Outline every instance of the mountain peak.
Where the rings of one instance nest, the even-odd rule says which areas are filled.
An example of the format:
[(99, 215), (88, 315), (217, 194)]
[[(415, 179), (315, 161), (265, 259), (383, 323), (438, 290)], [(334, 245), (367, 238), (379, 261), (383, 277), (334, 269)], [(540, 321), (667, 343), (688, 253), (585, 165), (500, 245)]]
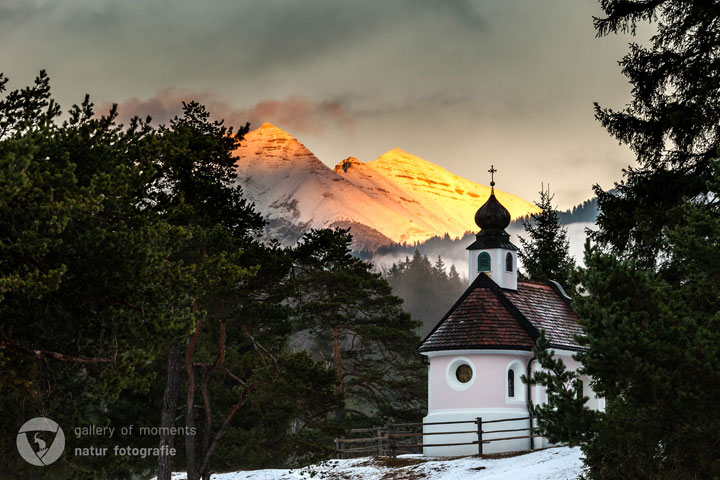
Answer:
[(298, 167), (304, 166), (312, 170), (329, 170), (329, 168), (320, 162), (306, 147), (290, 134), (270, 123), (266, 122), (258, 128), (247, 133), (236, 151), (238, 158), (237, 166), (239, 174), (251, 175), (253, 169), (250, 165), (260, 164), (273, 165), (278, 168), (289, 161)]
[(269, 122), (264, 122), (260, 127), (255, 130), (249, 133), (255, 132), (277, 136), (281, 136), (285, 137), (294, 138), (291, 134)]
[(360, 160), (353, 156), (350, 156), (340, 162), (334, 167), (333, 171), (337, 173), (343, 172), (347, 172), (347, 170), (355, 166), (364, 164)]
[(403, 155), (413, 155), (408, 152), (398, 147), (395, 147), (385, 153), (391, 153)]
[(429, 169), (427, 170), (446, 173), (450, 173), (445, 169), (431, 162), (406, 151), (400, 148), (395, 147), (379, 156), (378, 158), (368, 163), (368, 165), (379, 168), (390, 169), (394, 170), (399, 169), (408, 169), (412, 170), (416, 168)]

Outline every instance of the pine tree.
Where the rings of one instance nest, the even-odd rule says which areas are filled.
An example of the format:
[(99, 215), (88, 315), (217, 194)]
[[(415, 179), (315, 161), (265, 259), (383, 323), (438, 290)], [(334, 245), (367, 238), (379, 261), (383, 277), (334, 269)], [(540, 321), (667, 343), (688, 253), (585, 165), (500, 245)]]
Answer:
[[(191, 300), (194, 321), (188, 337), (168, 346), (168, 366), (161, 418), (162, 428), (175, 427), (173, 413), (179, 394), (180, 379), (185, 381), (184, 426), (190, 434), (184, 435), (185, 465), (189, 480), (208, 478), (212, 458), (230, 421), (247, 399), (258, 387), (251, 369), (241, 373), (230, 370), (228, 350), (249, 351), (265, 360), (273, 357), (273, 347), (259, 348), (260, 333), (264, 328), (265, 315), (246, 316), (242, 314), (255, 301), (247, 292), (257, 292), (248, 285), (257, 285), (271, 275), (270, 284), (280, 283), (275, 274), (265, 275), (264, 263), (272, 263), (273, 252), (263, 248), (255, 238), (263, 222), (234, 182), (236, 175), (232, 153), (247, 129), (247, 125), (237, 134), (221, 121), (210, 121), (206, 108), (195, 102), (183, 103), (183, 114), (171, 120), (169, 128), (160, 127), (154, 159), (157, 172), (152, 184), (166, 188), (150, 188), (150, 210), (168, 223), (187, 232), (189, 237), (171, 259), (183, 265), (187, 276), (186, 292)], [(235, 380), (235, 402), (219, 406), (209, 394), (211, 381), (221, 382), (224, 374)], [(158, 479), (170, 478), (170, 457), (160, 457)], [(212, 411), (223, 407), (224, 419), (212, 419)], [(166, 436), (161, 439), (163, 445), (172, 445), (174, 436)], [(272, 339), (272, 346), (282, 345), (282, 339)], [(275, 323), (279, 328), (283, 319), (280, 314)]]
[(314, 230), (307, 234), (295, 249), (295, 272), (303, 324), (311, 329), (320, 352), (332, 363), (336, 376), (336, 391), (345, 401), (336, 412), (337, 421), (415, 421), (424, 413), (426, 385), (423, 366), (415, 351), (420, 341), (415, 332), (418, 323), (402, 310), (402, 300), (392, 294), (390, 285), (378, 274), (373, 272), (371, 265), (352, 256), (349, 247), (353, 238), (344, 230)]
[(552, 204), (553, 195), (551, 195), (549, 190), (540, 189), (540, 200), (534, 203), (542, 211), (531, 215), (530, 220), (523, 220), (524, 229), (529, 239), (520, 238), (521, 248), (519, 256), (527, 277), (531, 280), (544, 282), (548, 280), (553, 280), (561, 284), (566, 291), (572, 295), (575, 291), (576, 280), (575, 275), (576, 268), (575, 263), (569, 253), (569, 241), (567, 237), (567, 229), (561, 226), (558, 217), (558, 213)]
[[(9, 92), (0, 101), (0, 254), (0, 367), (0, 411), (16, 413), (0, 420), (0, 448), (11, 478), (100, 478), (146, 474), (160, 459), (160, 478), (169, 478), (170, 457), (83, 457), (66, 450), (69, 461), (41, 471), (22, 461), (15, 453), (16, 432), (25, 419), (42, 414), (57, 420), (62, 427), (78, 425), (179, 427), (176, 418), (197, 431), (184, 437), (186, 449), (178, 448), (176, 467), (184, 460), (189, 478), (208, 477), (225, 434), (238, 434), (231, 423), (239, 411), (244, 418), (243, 428), (258, 434), (260, 417), (241, 411), (256, 392), (269, 412), (284, 412), (273, 424), (283, 439), (277, 447), (283, 461), (303, 454), (318, 455), (331, 437), (323, 413), (338, 403), (332, 388), (335, 375), (323, 364), (285, 349), (290, 330), (292, 252), (256, 240), (262, 221), (234, 184), (234, 149), (240, 139), (219, 122), (210, 122), (204, 107), (191, 101), (169, 126), (156, 129), (136, 117), (126, 126), (117, 125), (114, 106), (105, 116), (96, 115), (89, 98), (70, 109), (66, 122), (58, 123), (59, 108), (51, 98), (49, 80), (43, 71), (32, 86)], [(122, 438), (131, 447), (158, 447), (158, 437), (139, 434)], [(118, 438), (73, 438), (73, 447), (114, 446)], [(240, 468), (246, 458), (231, 456), (233, 468)], [(163, 445), (170, 445), (176, 436), (164, 435)], [(277, 392), (291, 387), (292, 398)], [(292, 381), (313, 379), (301, 387)], [(0, 93), (7, 83), (0, 74)], [(184, 401), (178, 409), (178, 400), (184, 388)]]
[[(64, 425), (155, 423), (155, 417), (144, 406), (153, 399), (156, 360), (162, 356), (166, 341), (183, 337), (194, 318), (182, 284), (181, 265), (168, 260), (185, 240), (186, 234), (144, 209), (145, 187), (155, 171), (150, 156), (139, 154), (153, 147), (153, 130), (137, 119), (124, 129), (114, 123), (115, 109), (103, 116), (95, 116), (89, 98), (70, 109), (67, 121), (58, 124), (59, 108), (51, 98), (49, 78), (42, 71), (31, 87), (8, 92), (0, 103), (0, 158), (3, 186), (0, 196), (0, 229), (2, 233), (0, 285), (3, 328), (0, 334), (0, 362), (5, 373), (0, 385), (3, 412), (26, 412), (22, 415), (3, 415), (1, 447), (12, 471), (25, 478), (65, 478), (73, 474), (69, 469), (40, 472), (21, 461), (11, 450), (16, 432), (25, 419), (42, 412)], [(118, 458), (107, 460), (77, 457), (72, 460), (79, 469), (96, 471), (96, 476), (107, 476), (128, 469), (128, 459)], [(155, 438), (136, 439), (136, 446), (153, 446)], [(151, 459), (135, 461), (137, 469), (147, 468)], [(76, 446), (87, 446), (88, 439), (78, 439)], [(102, 438), (92, 445), (101, 446), (110, 440)], [(0, 79), (0, 91), (6, 82)]]

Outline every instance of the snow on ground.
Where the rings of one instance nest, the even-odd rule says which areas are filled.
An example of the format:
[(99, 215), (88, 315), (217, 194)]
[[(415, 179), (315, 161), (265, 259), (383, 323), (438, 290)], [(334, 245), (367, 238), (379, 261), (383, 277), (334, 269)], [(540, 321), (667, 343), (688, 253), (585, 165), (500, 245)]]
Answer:
[[(421, 479), (444, 480), (481, 480), (485, 479), (500, 480), (575, 480), (582, 472), (581, 452), (579, 448), (557, 447), (511, 457), (492, 459), (473, 457), (462, 457), (453, 459), (430, 458), (419, 455), (402, 455), (396, 459), (369, 457), (344, 460), (332, 460), (326, 463), (293, 470), (283, 469), (247, 471), (212, 475), (211, 480), (307, 480), (311, 479), (336, 480), (417, 480)], [(187, 476), (178, 473), (173, 475), (173, 480), (183, 480)]]

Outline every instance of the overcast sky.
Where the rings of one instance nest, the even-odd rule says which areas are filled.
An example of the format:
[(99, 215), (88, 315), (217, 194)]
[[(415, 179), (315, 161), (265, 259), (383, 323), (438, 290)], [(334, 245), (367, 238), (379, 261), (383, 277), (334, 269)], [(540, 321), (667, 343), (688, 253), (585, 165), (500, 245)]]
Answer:
[(630, 100), (630, 88), (616, 63), (627, 50), (628, 37), (595, 38), (591, 16), (601, 14), (597, 0), (228, 0), (0, 0), (0, 70), (11, 78), (11, 87), (24, 86), (43, 68), (49, 71), (55, 95), (66, 110), (88, 92), (98, 107), (119, 102), (121, 115), (150, 114), (160, 123), (175, 113), (181, 100), (198, 99), (232, 124), (271, 122), (293, 134), (330, 167), (351, 154), (367, 162), (396, 146), (480, 183), (489, 184), (487, 169), (495, 164), (497, 187), (530, 200), (535, 199), (541, 182), (550, 183), (556, 202), (564, 209), (591, 197), (594, 182), (607, 188), (620, 178), (622, 168), (633, 163), (633, 155), (609, 136), (594, 118), (592, 102), (619, 109)]

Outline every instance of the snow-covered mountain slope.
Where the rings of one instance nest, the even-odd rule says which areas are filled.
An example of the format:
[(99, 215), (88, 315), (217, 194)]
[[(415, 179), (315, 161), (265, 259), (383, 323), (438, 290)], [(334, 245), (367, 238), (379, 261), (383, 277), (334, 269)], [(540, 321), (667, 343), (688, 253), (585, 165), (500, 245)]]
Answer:
[[(384, 173), (395, 182), (422, 197), (421, 201), (429, 205), (435, 204), (433, 210), (437, 213), (442, 212), (450, 219), (456, 219), (468, 230), (475, 230), (474, 215), (477, 210), (490, 196), (491, 188), (460, 177), (437, 165), (395, 147), (367, 165)], [(540, 210), (534, 205), (514, 195), (495, 189), (496, 198), (509, 210), (512, 220)]]
[[(396, 148), (371, 162), (363, 163), (352, 157), (343, 161), (332, 171), (300, 142), (285, 131), (267, 123), (248, 133), (236, 152), (238, 181), (249, 198), (269, 221), (269, 235), (289, 243), (294, 242), (306, 229), (338, 226), (349, 227), (356, 238), (355, 248), (373, 249), (390, 242), (411, 243), (447, 233), (454, 238), (477, 228), (473, 222), (474, 213), (489, 195), (489, 188), (459, 177), (438, 166)], [(514, 218), (536, 210), (534, 206), (512, 195), (496, 191), (499, 200), (504, 203)]]
[[(345, 167), (344, 161), (335, 168), (336, 173), (345, 173), (346, 178), (362, 188), (369, 188), (369, 179), (381, 180), (379, 194), (394, 196), (393, 200), (402, 204), (413, 212), (420, 220), (429, 223), (438, 234), (448, 233), (454, 238), (462, 236), (465, 232), (477, 230), (474, 220), (475, 211), (489, 199), (491, 188), (471, 181), (454, 174), (443, 168), (395, 147), (374, 160), (357, 167), (355, 162)], [(535, 206), (511, 194), (496, 189), (496, 197), (508, 209), (513, 219), (538, 211)], [(393, 185), (399, 194), (395, 194), (384, 185)]]
[(423, 240), (431, 236), (448, 232), (453, 236), (458, 229), (456, 225), (446, 221), (412, 194), (401, 186), (386, 177), (383, 172), (371, 167), (370, 164), (362, 163), (353, 156), (337, 164), (333, 171), (353, 184), (365, 193), (398, 213), (406, 218), (412, 218), (414, 223), (422, 232), (418, 237), (406, 241), (411, 242), (418, 240)]
[(354, 185), (335, 173), (314, 156), (306, 147), (289, 134), (267, 122), (256, 130), (248, 133), (241, 145), (236, 151), (238, 179), (246, 194), (255, 204), (259, 212), (271, 220), (281, 219), (300, 227), (300, 231), (309, 228), (320, 228), (343, 224), (359, 223), (375, 230), (394, 241), (405, 241), (409, 236), (423, 236), (413, 225), (412, 218), (405, 217), (365, 193)]

